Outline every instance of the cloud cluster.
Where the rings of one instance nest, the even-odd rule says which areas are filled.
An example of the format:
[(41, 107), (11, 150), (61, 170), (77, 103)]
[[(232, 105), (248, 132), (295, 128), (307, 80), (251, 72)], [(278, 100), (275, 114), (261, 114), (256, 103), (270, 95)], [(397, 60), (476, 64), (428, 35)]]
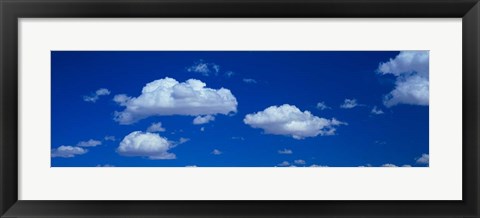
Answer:
[(120, 112), (115, 112), (115, 120), (121, 124), (131, 124), (139, 120), (152, 116), (181, 115), (195, 116), (202, 115), (228, 114), (237, 111), (237, 100), (230, 90), (224, 88), (216, 89), (206, 88), (206, 84), (199, 80), (194, 79), (190, 79), (185, 82), (180, 83), (174, 79), (166, 77), (149, 83), (144, 86), (141, 95), (137, 97), (129, 97), (125, 95), (118, 95), (114, 97), (114, 101), (126, 108)]
[(161, 159), (175, 159), (176, 155), (168, 151), (174, 147), (174, 143), (167, 140), (167, 138), (161, 137), (159, 134), (146, 132), (146, 133), (139, 131), (135, 131), (124, 137), (124, 138), (120, 143), (117, 149), (117, 153), (123, 156), (134, 156), (147, 157), (152, 160)]
[(110, 136), (108, 135), (104, 137), (104, 140), (107, 141), (115, 141), (116, 140), (115, 136)]
[(203, 116), (198, 116), (194, 118), (193, 123), (193, 124), (198, 125), (209, 123), (210, 121), (214, 121), (215, 119), (215, 117), (211, 115), (207, 115)]
[(201, 59), (201, 60), (198, 61), (194, 63), (195, 64), (187, 68), (188, 73), (189, 72), (193, 72), (202, 74), (203, 76), (218, 75), (218, 74), (220, 70), (220, 66), (216, 64), (212, 63), (208, 63)]
[(280, 163), (276, 166), (278, 166), (283, 167), (290, 166), (290, 163), (288, 161), (284, 161)]
[(303, 139), (307, 137), (315, 137), (319, 135), (334, 135), (336, 130), (335, 126), (347, 124), (339, 121), (334, 118), (330, 120), (312, 115), (310, 111), (301, 111), (295, 106), (287, 104), (279, 106), (271, 106), (262, 111), (255, 113), (246, 115), (244, 119), (244, 123), (254, 128), (262, 128), (266, 134), (283, 135), (290, 136), (296, 139)]
[(147, 132), (162, 132), (166, 131), (166, 129), (162, 127), (162, 123), (160, 122), (156, 122), (158, 123), (153, 123), (147, 128)]
[(88, 102), (92, 102), (94, 103), (98, 100), (100, 96), (107, 95), (109, 95), (111, 93), (108, 89), (102, 88), (100, 89), (99, 89), (94, 93), (88, 96), (83, 96), (84, 101)]
[(70, 158), (77, 156), (75, 155), (80, 155), (84, 154), (88, 152), (88, 150), (80, 147), (68, 146), (62, 145), (55, 149), (52, 149), (51, 153), (51, 157), (55, 157)]
[(384, 106), (391, 107), (399, 104), (422, 105), (424, 106), (429, 105), (429, 51), (402, 51), (399, 55), (385, 63), (380, 63), (377, 71), (381, 74), (391, 74), (396, 76), (396, 88), (384, 97)]

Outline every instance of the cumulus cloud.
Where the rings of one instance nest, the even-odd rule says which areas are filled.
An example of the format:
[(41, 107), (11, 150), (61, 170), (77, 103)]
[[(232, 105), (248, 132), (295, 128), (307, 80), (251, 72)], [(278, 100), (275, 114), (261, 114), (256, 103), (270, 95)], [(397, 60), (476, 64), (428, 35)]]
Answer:
[(68, 146), (63, 145), (55, 149), (52, 149), (51, 154), (52, 157), (73, 158), (77, 155), (81, 155), (87, 153), (88, 150), (80, 147)]
[(253, 84), (258, 82), (254, 79), (249, 78), (245, 78), (244, 77), (243, 82)]
[(330, 120), (330, 119), (321, 118), (313, 115), (308, 111), (301, 111), (295, 106), (287, 104), (279, 106), (271, 106), (262, 111), (255, 113), (246, 115), (244, 119), (244, 123), (254, 128), (262, 128), (266, 134), (283, 135), (290, 136), (296, 139), (302, 139), (308, 137), (315, 137), (319, 135), (334, 135), (336, 130), (335, 126), (342, 125), (346, 125), (346, 123), (339, 121), (334, 118)]
[(320, 110), (331, 109), (330, 107), (325, 104), (325, 102), (318, 102), (316, 106), (316, 108)]
[(374, 106), (371, 111), (371, 113), (377, 115), (384, 114), (384, 112), (380, 109), (377, 108), (377, 106)]
[(383, 164), (382, 167), (399, 167), (393, 164), (387, 163), (388, 164)]
[(298, 159), (300, 160), (294, 160), (294, 162), (295, 164), (304, 165), (306, 164), (306, 161), (304, 160)]
[(358, 106), (362, 106), (359, 104), (358, 104), (356, 99), (345, 99), (343, 104), (339, 106), (341, 107), (340, 108), (346, 109), (350, 109), (354, 108)]
[(104, 137), (104, 140), (107, 141), (115, 141), (116, 140), (115, 136), (108, 136), (108, 135)]
[(82, 147), (94, 147), (102, 144), (102, 142), (97, 140), (89, 139), (91, 140), (86, 141), (82, 141), (77, 144), (77, 146)]
[(422, 154), (422, 156), (421, 157), (416, 159), (416, 163), (419, 164), (429, 164), (429, 154)]
[(237, 111), (237, 101), (230, 90), (224, 88), (216, 89), (206, 88), (206, 84), (199, 80), (194, 79), (190, 79), (185, 82), (180, 83), (174, 79), (166, 77), (149, 83), (144, 86), (141, 95), (137, 97), (129, 97), (125, 95), (119, 95), (115, 96), (114, 101), (126, 108), (120, 112), (115, 112), (115, 120), (121, 124), (127, 125), (151, 116), (186, 115), (190, 116), (226, 114)]
[(203, 76), (218, 75), (218, 74), (220, 70), (220, 66), (216, 64), (212, 63), (205, 62), (205, 61), (201, 59), (193, 64), (193, 65), (187, 68), (188, 73), (189, 72), (193, 72), (202, 74)]
[(211, 115), (207, 115), (203, 116), (198, 116), (194, 118), (193, 123), (193, 124), (198, 125), (205, 124), (211, 121), (214, 121), (215, 119), (215, 117)]
[(278, 166), (283, 167), (290, 166), (290, 163), (288, 161), (284, 161), (280, 163), (276, 166)]
[(94, 93), (90, 95), (86, 96), (83, 96), (84, 101), (88, 102), (92, 102), (94, 103), (98, 100), (100, 96), (107, 95), (109, 95), (111, 93), (108, 89), (102, 88), (100, 89), (99, 89)]
[(429, 51), (402, 51), (399, 55), (385, 63), (380, 63), (377, 72), (384, 75), (389, 74), (396, 76), (396, 88), (384, 97), (384, 105), (388, 107), (394, 106), (400, 104), (420, 105), (424, 106), (429, 105)]
[(214, 155), (219, 155), (223, 153), (219, 150), (217, 149), (214, 149), (211, 153)]
[(281, 154), (291, 154), (294, 152), (292, 150), (288, 149), (284, 148), (286, 149), (280, 150), (278, 150), (278, 153)]
[(166, 131), (166, 129), (162, 127), (162, 123), (160, 122), (156, 122), (158, 123), (153, 123), (147, 128), (147, 132), (162, 132)]
[(117, 149), (117, 153), (123, 156), (128, 156), (132, 157), (134, 156), (147, 157), (152, 160), (161, 159), (175, 159), (176, 155), (168, 151), (175, 146), (172, 142), (168, 141), (168, 139), (160, 136), (159, 134), (146, 132), (146, 133), (139, 131), (135, 131), (124, 137)]

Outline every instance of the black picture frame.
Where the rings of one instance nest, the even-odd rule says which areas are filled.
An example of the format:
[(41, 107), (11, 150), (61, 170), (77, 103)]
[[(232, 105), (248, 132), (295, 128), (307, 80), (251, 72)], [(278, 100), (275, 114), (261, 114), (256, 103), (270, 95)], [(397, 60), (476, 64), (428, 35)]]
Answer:
[[(1, 55), (0, 62), (0, 103), (1, 107), (0, 120), (0, 217), (375, 217), (479, 217), (479, 127), (479, 103), (480, 21), (480, 5), (477, 0), (239, 0), (115, 0), (0, 0)], [(310, 17), (353, 17), (386, 18), (394, 17), (419, 18), (462, 18), (463, 62), (462, 82), (463, 118), (463, 201), (457, 201), (28, 201), (18, 200), (18, 70), (18, 18), (56, 18), (58, 17), (84, 18), (183, 17), (210, 17), (214, 18), (237, 17), (279, 18)]]

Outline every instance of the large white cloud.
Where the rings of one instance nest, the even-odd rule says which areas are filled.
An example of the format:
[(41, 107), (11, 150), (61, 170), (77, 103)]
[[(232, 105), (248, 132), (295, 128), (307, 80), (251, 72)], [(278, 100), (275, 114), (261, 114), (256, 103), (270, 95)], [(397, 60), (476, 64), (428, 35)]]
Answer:
[(139, 131), (135, 131), (124, 137), (117, 149), (118, 153), (123, 156), (136, 156), (147, 157), (150, 159), (175, 159), (176, 155), (168, 151), (176, 145), (166, 139), (168, 138), (161, 137), (159, 134), (146, 132), (146, 133)]
[(206, 84), (199, 80), (194, 79), (190, 79), (185, 82), (180, 83), (174, 79), (166, 77), (149, 83), (144, 86), (141, 95), (137, 97), (129, 97), (125, 95), (118, 95), (113, 98), (120, 105), (126, 107), (123, 112), (115, 112), (115, 120), (122, 124), (130, 124), (150, 116), (181, 115), (198, 116), (203, 115), (227, 114), (237, 111), (237, 100), (230, 90), (224, 88), (216, 89), (206, 88)]
[(88, 150), (80, 147), (62, 145), (55, 149), (52, 149), (51, 154), (52, 157), (56, 157), (69, 158), (75, 157), (77, 155), (81, 155), (87, 153)]
[(296, 139), (302, 139), (308, 137), (315, 137), (319, 135), (334, 135), (336, 130), (335, 126), (346, 124), (335, 119), (328, 119), (322, 118), (312, 115), (310, 111), (301, 111), (295, 106), (287, 104), (279, 106), (271, 106), (262, 111), (255, 113), (246, 115), (244, 119), (244, 123), (249, 125), (254, 128), (260, 128), (264, 130), (266, 134), (285, 135), (290, 136)]
[(422, 105), (429, 105), (429, 51), (402, 51), (399, 55), (385, 63), (379, 63), (378, 72), (382, 74), (391, 74), (397, 77), (395, 89), (385, 96), (384, 101), (384, 105), (388, 107), (394, 106), (399, 104)]

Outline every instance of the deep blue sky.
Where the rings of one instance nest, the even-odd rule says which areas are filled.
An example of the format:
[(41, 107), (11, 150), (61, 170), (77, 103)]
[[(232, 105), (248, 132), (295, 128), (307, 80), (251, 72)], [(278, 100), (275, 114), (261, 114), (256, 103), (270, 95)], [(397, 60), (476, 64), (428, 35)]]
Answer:
[[(74, 166), (89, 167), (100, 165), (112, 165), (118, 167), (153, 166), (185, 166), (189, 165), (222, 167), (226, 166), (271, 167), (286, 161), (292, 165), (303, 166), (319, 165), (334, 167), (352, 167), (364, 165), (381, 166), (385, 164), (424, 166), (428, 165), (416, 163), (416, 159), (429, 152), (428, 106), (404, 104), (387, 107), (383, 104), (384, 96), (395, 89), (396, 79), (395, 75), (378, 73), (379, 64), (395, 58), (399, 52), (292, 51), (284, 52), (235, 51), (231, 52), (141, 51), (110, 52), (84, 51), (51, 51), (52, 79), (52, 150), (64, 145), (75, 147), (79, 142), (94, 139), (103, 143), (94, 147), (83, 147), (89, 152), (71, 157), (52, 157), (52, 167)], [(124, 94), (134, 97), (140, 96), (142, 88), (148, 83), (168, 76), (182, 83), (191, 78), (203, 81), (208, 88), (219, 89), (223, 87), (230, 90), (238, 102), (237, 112), (230, 115), (215, 115), (214, 121), (201, 125), (192, 125), (193, 116), (152, 116), (129, 125), (121, 125), (114, 120), (114, 112), (126, 109), (112, 100), (115, 95)], [(336, 126), (336, 135), (310, 137), (296, 139), (287, 135), (265, 134), (262, 129), (252, 127), (244, 123), (245, 115), (262, 111), (271, 105), (293, 104), (302, 111), (308, 110), (315, 116), (328, 119), (334, 118), (349, 124)], [(145, 131), (151, 124), (161, 122), (166, 131), (154, 133), (173, 141), (188, 137), (188, 141), (168, 150), (176, 155), (176, 159), (164, 159), (154, 160), (140, 156), (122, 156), (116, 151), (124, 137), (134, 131)], [(202, 62), (211, 68), (215, 65), (220, 67), (218, 72), (206, 76), (188, 68)], [(102, 95), (94, 102), (85, 101), (83, 96), (92, 96), (101, 88), (109, 89), (110, 95)], [(349, 109), (340, 108), (345, 99), (356, 99), (360, 106)], [(330, 109), (321, 110), (316, 107), (318, 102), (324, 102)], [(376, 115), (370, 112), (374, 106), (385, 113)], [(293, 154), (278, 154), (283, 149), (290, 149)], [(116, 141), (104, 140), (104, 136), (114, 136)], [(253, 79), (257, 83), (245, 83), (243, 79)], [(295, 160), (304, 160), (307, 164), (294, 164)], [(214, 149), (221, 151), (219, 155), (211, 154)], [(234, 73), (230, 77), (225, 74), (230, 71)]]

